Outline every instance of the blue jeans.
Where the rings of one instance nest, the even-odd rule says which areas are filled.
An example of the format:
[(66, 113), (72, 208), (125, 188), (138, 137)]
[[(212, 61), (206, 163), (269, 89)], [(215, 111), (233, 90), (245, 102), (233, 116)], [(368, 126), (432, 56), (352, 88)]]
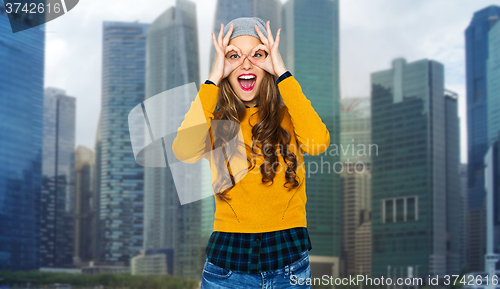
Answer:
[(312, 288), (311, 285), (304, 285), (308, 282), (312, 282), (311, 277), (311, 271), (309, 261), (309, 252), (307, 250), (302, 253), (302, 258), (293, 263), (277, 270), (258, 273), (256, 274), (240, 273), (217, 266), (206, 259), (202, 276), (201, 285), (201, 289), (224, 288), (264, 288), (269, 289), (292, 288)]

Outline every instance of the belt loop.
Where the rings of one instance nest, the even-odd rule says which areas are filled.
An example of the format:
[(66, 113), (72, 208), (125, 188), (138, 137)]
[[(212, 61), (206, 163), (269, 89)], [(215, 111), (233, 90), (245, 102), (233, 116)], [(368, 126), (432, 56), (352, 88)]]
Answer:
[(289, 270), (290, 272), (289, 267), (291, 265), (286, 265), (285, 268), (285, 275), (284, 273), (285, 277), (284, 275), (285, 278), (289, 277)]

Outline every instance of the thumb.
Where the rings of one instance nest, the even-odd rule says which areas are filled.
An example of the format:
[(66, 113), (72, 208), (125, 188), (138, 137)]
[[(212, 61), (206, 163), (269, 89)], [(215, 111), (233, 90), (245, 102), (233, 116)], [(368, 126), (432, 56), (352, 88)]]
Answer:
[(264, 63), (262, 63), (252, 57), (248, 57), (248, 58), (252, 64), (253, 64), (261, 68), (263, 67)]
[(232, 63), (232, 64), (235, 68), (241, 65), (241, 63), (242, 65), (244, 61), (247, 56), (244, 54), (242, 54), (240, 58), (236, 61)]

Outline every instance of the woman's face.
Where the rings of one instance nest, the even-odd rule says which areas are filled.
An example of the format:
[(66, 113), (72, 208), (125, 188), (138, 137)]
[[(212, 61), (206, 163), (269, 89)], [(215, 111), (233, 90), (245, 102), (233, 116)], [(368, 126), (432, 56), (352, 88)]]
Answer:
[(254, 52), (254, 55), (251, 55), (253, 49), (258, 45), (263, 43), (258, 38), (248, 35), (243, 35), (233, 38), (228, 45), (233, 45), (239, 48), (242, 55), (240, 56), (234, 51), (229, 51), (225, 57), (231, 62), (236, 61), (239, 57), (246, 57), (241, 65), (234, 69), (228, 76), (229, 82), (239, 98), (248, 106), (255, 106), (256, 102), (256, 97), (258, 94), (262, 80), (265, 74), (265, 71), (252, 63), (248, 58), (252, 56), (254, 60), (261, 61), (266, 58), (266, 52), (263, 50), (258, 50)]

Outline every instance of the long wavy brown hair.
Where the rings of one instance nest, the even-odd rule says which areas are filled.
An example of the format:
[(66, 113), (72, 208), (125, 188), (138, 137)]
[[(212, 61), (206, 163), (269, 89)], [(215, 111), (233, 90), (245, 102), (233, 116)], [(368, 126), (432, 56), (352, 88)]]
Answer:
[[(281, 97), (273, 75), (265, 71), (265, 75), (261, 83), (260, 90), (257, 96), (258, 114), (258, 120), (252, 129), (252, 147), (244, 142), (248, 169), (252, 170), (255, 165), (255, 158), (248, 158), (249, 154), (255, 156), (263, 156), (264, 160), (260, 168), (263, 183), (274, 183), (274, 179), (279, 162), (279, 157), (277, 153), (278, 147), (286, 165), (284, 188), (292, 189), (298, 187), (299, 183), (296, 171), (298, 166), (297, 157), (288, 147), (291, 138), (289, 132), (280, 125), (284, 115), (281, 109)], [(246, 106), (239, 98), (233, 89), (228, 79), (224, 78), (219, 85), (218, 108), (214, 113), (214, 120), (228, 120), (219, 125), (211, 127), (216, 130), (212, 150), (221, 146), (223, 153), (217, 156), (216, 164), (218, 171), (218, 179), (214, 185), (214, 192), (223, 200), (231, 199), (225, 195), (235, 186), (235, 179), (229, 163), (230, 157), (238, 152), (225, 144), (238, 134), (240, 124), (246, 113)]]

